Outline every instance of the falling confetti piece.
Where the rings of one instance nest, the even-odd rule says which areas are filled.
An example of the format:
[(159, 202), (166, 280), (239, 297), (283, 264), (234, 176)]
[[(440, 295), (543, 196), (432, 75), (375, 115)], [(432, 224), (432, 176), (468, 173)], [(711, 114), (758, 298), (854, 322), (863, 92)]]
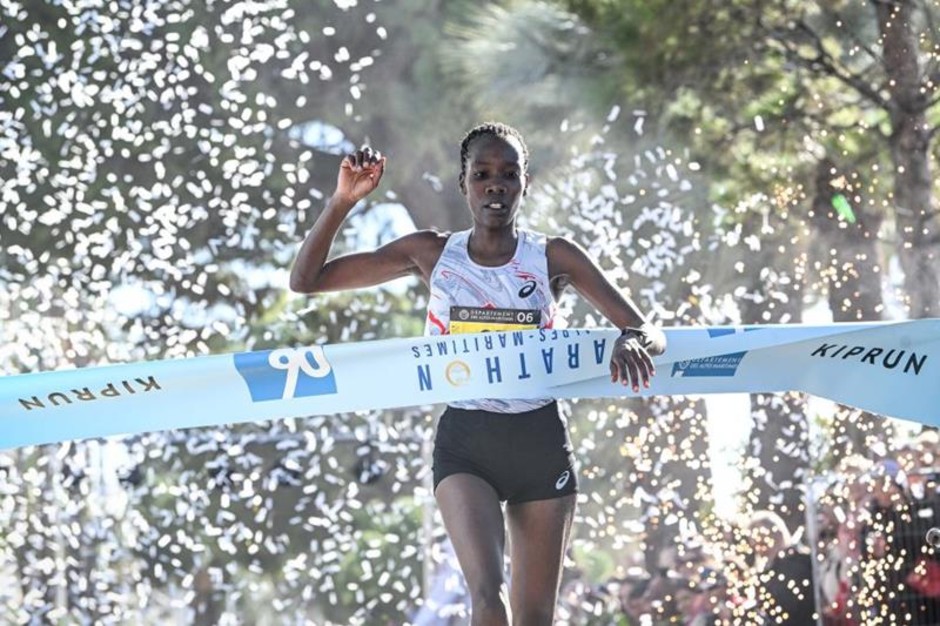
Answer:
[(842, 194), (835, 194), (832, 199), (832, 205), (836, 210), (840, 218), (852, 224), (856, 223), (856, 218), (851, 206), (846, 197)]

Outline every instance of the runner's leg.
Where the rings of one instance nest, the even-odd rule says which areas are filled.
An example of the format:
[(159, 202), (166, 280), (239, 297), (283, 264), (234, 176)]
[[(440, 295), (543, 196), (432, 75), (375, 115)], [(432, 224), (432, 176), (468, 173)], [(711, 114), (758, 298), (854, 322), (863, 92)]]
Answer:
[(558, 593), (564, 558), (575, 510), (576, 493), (559, 498), (533, 501), (507, 505), (511, 567), (510, 599), (514, 624), (521, 626), (548, 626), (552, 624)]
[(471, 596), (472, 626), (506, 626), (508, 622), (506, 607), (500, 595), (503, 583), (503, 565), (505, 542), (504, 520), (496, 491), (483, 479), (472, 474), (458, 473), (446, 477), (436, 486), (435, 495), (448, 534), (453, 545)]

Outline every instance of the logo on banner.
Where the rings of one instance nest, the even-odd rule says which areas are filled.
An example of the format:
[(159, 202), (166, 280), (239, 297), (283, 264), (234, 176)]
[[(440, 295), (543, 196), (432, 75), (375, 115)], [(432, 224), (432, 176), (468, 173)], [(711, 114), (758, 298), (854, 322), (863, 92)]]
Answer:
[(471, 376), (471, 371), (469, 365), (460, 360), (455, 360), (448, 364), (445, 370), (445, 378), (451, 385), (457, 387), (462, 386), (470, 382)]
[(730, 354), (678, 362), (673, 365), (671, 377), (730, 377), (734, 376), (741, 361), (747, 351)]
[(306, 397), (333, 394), (337, 391), (334, 371), (326, 357), (323, 348), (318, 345), (296, 349), (286, 348), (267, 351), (240, 353), (234, 355), (234, 362), (237, 370), (247, 384), (253, 401), (255, 402)]
[(823, 342), (811, 352), (810, 356), (815, 357), (834, 359), (838, 357), (843, 361), (848, 359), (876, 366), (880, 366), (885, 369), (893, 370), (903, 363), (903, 373), (907, 374), (912, 371), (915, 376), (919, 375), (927, 360), (928, 354), (919, 354), (913, 351), (908, 354), (906, 349), (861, 346), (863, 345), (831, 344)]
[(748, 333), (761, 330), (763, 329), (760, 327), (745, 327), (741, 328), (708, 328), (707, 332), (710, 338), (714, 338), (743, 333)]

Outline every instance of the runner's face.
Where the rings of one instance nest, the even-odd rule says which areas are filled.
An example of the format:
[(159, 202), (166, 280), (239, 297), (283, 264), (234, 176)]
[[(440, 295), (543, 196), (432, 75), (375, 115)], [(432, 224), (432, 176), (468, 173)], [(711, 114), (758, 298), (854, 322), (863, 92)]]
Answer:
[(475, 225), (491, 228), (513, 224), (526, 182), (521, 146), (514, 141), (491, 135), (482, 135), (470, 144), (467, 157), (466, 196)]

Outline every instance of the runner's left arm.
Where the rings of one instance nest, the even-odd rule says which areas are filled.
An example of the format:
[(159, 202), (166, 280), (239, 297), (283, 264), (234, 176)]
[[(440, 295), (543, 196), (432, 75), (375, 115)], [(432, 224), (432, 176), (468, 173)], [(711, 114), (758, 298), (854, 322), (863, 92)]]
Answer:
[(662, 330), (648, 321), (634, 302), (620, 291), (605, 275), (601, 269), (582, 247), (563, 237), (556, 237), (549, 240), (546, 251), (548, 259), (550, 278), (553, 284), (573, 287), (616, 327), (626, 331), (616, 342), (610, 363), (612, 381), (620, 380), (624, 384), (631, 384), (636, 392), (641, 383), (648, 388), (650, 377), (656, 372), (650, 355), (661, 355), (666, 350), (666, 338)]

